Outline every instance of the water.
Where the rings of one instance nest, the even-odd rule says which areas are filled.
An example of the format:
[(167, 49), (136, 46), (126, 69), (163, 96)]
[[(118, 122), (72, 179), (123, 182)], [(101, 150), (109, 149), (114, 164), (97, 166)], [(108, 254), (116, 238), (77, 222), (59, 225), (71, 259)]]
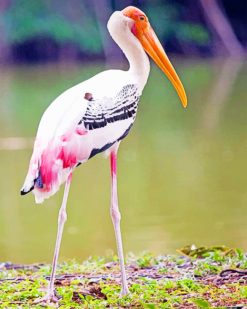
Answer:
[[(242, 63), (216, 60), (212, 61), (180, 61), (176, 59), (175, 64), (187, 90), (189, 99), (189, 106), (187, 110), (183, 110), (174, 90), (158, 69), (154, 68), (142, 98), (136, 122), (131, 133), (121, 144), (119, 154), (119, 197), (122, 216), (122, 228), (125, 251), (139, 252), (145, 250), (161, 253), (174, 253), (176, 249), (184, 245), (195, 243), (201, 245), (223, 244), (247, 249), (247, 180), (246, 165), (247, 143), (247, 106), (246, 101), (247, 65)], [(80, 65), (56, 65), (29, 67), (23, 66), (0, 69), (0, 171), (0, 261), (10, 261), (24, 263), (43, 261), (51, 262), (56, 232), (57, 215), (62, 196), (62, 190), (41, 206), (36, 206), (32, 194), (21, 198), (19, 191), (24, 179), (31, 153), (32, 143), (40, 117), (49, 103), (63, 90), (103, 69), (102, 65)], [(109, 214), (110, 188), (109, 162), (101, 156), (97, 156), (79, 168), (74, 175), (68, 203), (68, 220), (65, 227), (60, 259), (72, 258), (83, 259), (91, 255), (103, 255), (115, 250), (115, 239)], [(8, 139), (17, 136), (17, 140)]]

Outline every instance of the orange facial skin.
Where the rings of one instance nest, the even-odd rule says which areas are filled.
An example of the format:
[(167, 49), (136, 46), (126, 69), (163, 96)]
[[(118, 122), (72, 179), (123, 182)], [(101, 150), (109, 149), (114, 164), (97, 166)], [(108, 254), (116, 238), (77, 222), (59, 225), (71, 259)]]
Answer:
[(175, 70), (166, 54), (160, 42), (152, 28), (150, 24), (146, 15), (139, 9), (133, 6), (129, 6), (122, 11), (123, 15), (124, 15), (130, 18), (134, 21), (134, 25), (132, 27), (131, 32), (135, 35), (142, 45), (144, 49), (147, 53), (155, 62), (165, 74), (168, 78), (174, 87), (177, 92), (182, 104), (185, 109), (187, 105), (187, 97), (183, 85), (178, 76)]

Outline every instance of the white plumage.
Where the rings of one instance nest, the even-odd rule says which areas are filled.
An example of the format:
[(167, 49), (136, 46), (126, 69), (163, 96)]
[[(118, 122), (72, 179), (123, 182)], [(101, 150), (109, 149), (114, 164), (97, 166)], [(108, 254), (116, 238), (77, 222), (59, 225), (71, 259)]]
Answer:
[[(79, 121), (83, 118), (91, 101), (84, 98), (86, 93), (92, 94), (93, 100), (91, 106), (96, 110), (102, 108), (106, 110), (112, 108), (116, 102), (114, 100), (124, 87), (129, 84), (136, 85), (138, 98), (141, 94), (142, 89), (138, 88), (137, 80), (126, 72), (118, 70), (110, 70), (101, 73), (88, 80), (69, 89), (56, 98), (44, 113), (41, 119), (38, 130), (29, 169), (22, 191), (25, 193), (34, 187), (33, 191), (37, 203), (41, 203), (45, 199), (49, 197), (57, 191), (62, 183), (66, 180), (70, 172), (75, 168), (78, 163), (82, 163), (88, 160), (93, 149), (101, 149), (107, 144), (116, 142), (123, 135), (133, 122), (136, 117), (131, 117), (110, 123), (105, 126), (91, 130), (88, 130), (83, 121), (79, 126)], [(68, 167), (64, 168), (61, 156), (59, 156), (61, 149), (65, 152), (76, 157), (76, 161)], [(39, 175), (39, 169), (46, 173), (53, 173), (49, 179), (50, 185), (45, 183), (41, 178), (43, 188), (36, 186), (35, 182)], [(78, 135), (77, 129), (85, 131)], [(44, 166), (49, 160), (49, 165)], [(45, 188), (47, 184), (50, 189)]]
[(41, 301), (57, 301), (54, 291), (55, 274), (63, 229), (66, 218), (66, 206), (73, 170), (79, 165), (99, 153), (106, 151), (110, 154), (112, 187), (111, 202), (111, 215), (114, 227), (121, 270), (122, 295), (126, 295), (128, 291), (124, 262), (120, 225), (120, 214), (118, 206), (117, 189), (117, 152), (119, 144), (127, 135), (135, 120), (139, 99), (149, 76), (150, 66), (146, 52), (150, 55), (161, 69), (168, 77), (176, 89), (184, 107), (188, 104), (183, 86), (150, 25), (145, 14), (135, 7), (128, 7), (120, 12), (114, 12), (110, 18), (107, 26), (112, 37), (122, 50), (129, 62), (129, 71), (113, 70), (105, 71), (67, 90), (52, 102), (43, 115), (40, 122), (28, 171), (21, 193), (24, 194), (33, 191), (37, 203), (41, 203), (57, 191), (62, 183), (66, 182), (63, 200), (58, 217), (58, 230), (50, 282), (47, 294)]

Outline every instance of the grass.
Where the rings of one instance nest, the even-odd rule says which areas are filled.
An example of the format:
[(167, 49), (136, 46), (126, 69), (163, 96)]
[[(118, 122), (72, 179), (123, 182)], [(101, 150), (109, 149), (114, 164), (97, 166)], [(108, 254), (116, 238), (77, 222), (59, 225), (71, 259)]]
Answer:
[(120, 289), (119, 269), (116, 257), (102, 258), (98, 257), (90, 258), (84, 262), (70, 261), (59, 264), (55, 285), (57, 294), (60, 298), (59, 303), (45, 306), (33, 304), (35, 299), (44, 295), (50, 272), (50, 265), (43, 264), (19, 265), (8, 263), (0, 264), (0, 308), (76, 308), (147, 308), (151, 309), (160, 308), (247, 308), (247, 255), (239, 249), (231, 249), (224, 247), (204, 248), (206, 247), (197, 248), (188, 246), (180, 250), (180, 255), (155, 256), (149, 253), (144, 253), (138, 257), (131, 254), (127, 257), (127, 268), (129, 287), (132, 295), (121, 298), (119, 297)]

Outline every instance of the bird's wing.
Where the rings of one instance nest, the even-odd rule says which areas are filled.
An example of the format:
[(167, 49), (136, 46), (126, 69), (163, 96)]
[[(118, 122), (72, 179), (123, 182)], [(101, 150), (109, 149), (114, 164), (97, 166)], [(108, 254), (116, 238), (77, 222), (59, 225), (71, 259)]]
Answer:
[[(126, 72), (119, 70), (110, 70), (99, 73), (92, 78), (69, 89), (60, 95), (46, 110), (41, 119), (37, 134), (37, 139), (41, 141), (43, 148), (47, 147), (48, 142), (55, 137), (69, 131), (79, 123), (80, 121), (91, 129), (97, 129), (96, 125), (102, 127), (105, 118), (107, 123), (112, 123), (126, 118), (126, 111), (135, 113), (132, 108), (138, 101), (141, 94), (138, 85), (134, 82)], [(127, 105), (137, 101), (133, 106)], [(117, 119), (118, 116), (123, 118)]]
[[(134, 120), (139, 98), (136, 85), (130, 84), (125, 86), (113, 96), (97, 96), (96, 92), (77, 92), (72, 98), (71, 93), (65, 93), (52, 104), (50, 106), (42, 117), (38, 131), (33, 153), (31, 160), (28, 174), (22, 190), (22, 194), (27, 193), (35, 188), (34, 193), (40, 196), (35, 200), (40, 201), (49, 196), (57, 191), (61, 183), (66, 179), (67, 175), (77, 164), (86, 160), (96, 154), (105, 150), (122, 138), (127, 134), (126, 130), (131, 126)], [(66, 109), (62, 104), (70, 97), (72, 103), (66, 105)]]
[(82, 141), (82, 148), (88, 150), (87, 159), (91, 158), (97, 154), (106, 150), (114, 144), (124, 138), (128, 133), (135, 119), (139, 100), (138, 87), (134, 84), (127, 84), (113, 97), (106, 96), (99, 99), (93, 97), (93, 94), (91, 97), (85, 113), (77, 125), (82, 125), (88, 132), (87, 136)]
[[(63, 140), (62, 147), (73, 149), (72, 145), (65, 144), (64, 140), (81, 145), (81, 153), (91, 149), (91, 147), (97, 146), (96, 139), (97, 135), (101, 140), (104, 136), (108, 142), (115, 142), (121, 137), (124, 132), (134, 120), (136, 115), (139, 98), (137, 85), (129, 84), (122, 87), (122, 89), (112, 96), (97, 96), (97, 93), (91, 92), (86, 92), (83, 97), (76, 97), (73, 105), (70, 106), (69, 110), (64, 112), (62, 118), (53, 133), (52, 142)], [(84, 159), (89, 157), (84, 155)], [(89, 144), (85, 144), (88, 140)]]
[(107, 126), (108, 124), (127, 119), (135, 116), (139, 99), (137, 92), (137, 86), (133, 84), (128, 84), (119, 91), (116, 96), (112, 97), (104, 97), (100, 99), (95, 99), (91, 96), (85, 113), (81, 119), (79, 124), (83, 123), (86, 129), (91, 130), (98, 129)]

